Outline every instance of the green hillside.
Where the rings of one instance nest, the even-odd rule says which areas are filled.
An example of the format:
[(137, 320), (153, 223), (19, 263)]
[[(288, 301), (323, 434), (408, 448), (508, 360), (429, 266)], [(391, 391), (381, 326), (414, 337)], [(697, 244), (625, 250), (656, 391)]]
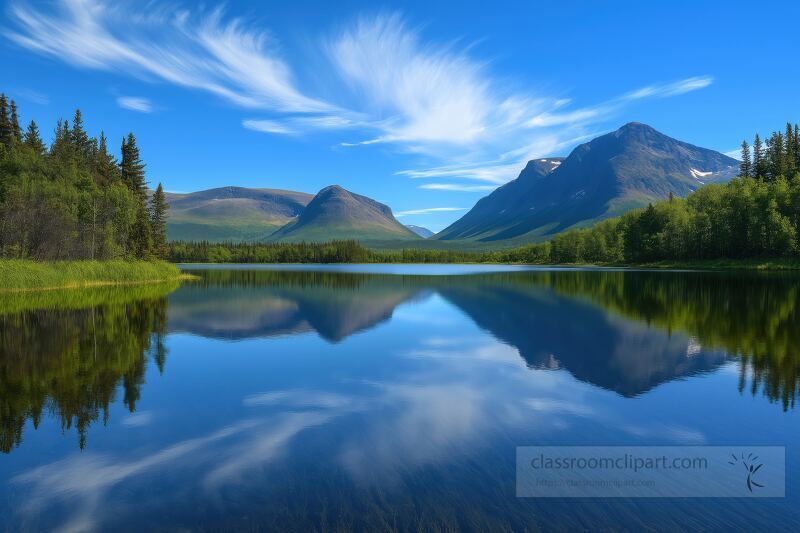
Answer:
[(332, 240), (386, 241), (411, 242), (416, 243), (424, 240), (395, 219), (389, 207), (364, 196), (356, 194), (335, 185), (324, 188), (312, 199), (297, 219), (271, 235), (267, 240), (271, 242), (324, 242)]
[(260, 189), (237, 187), (225, 187), (185, 194), (173, 193), (166, 194), (170, 207), (167, 224), (168, 238), (173, 241), (182, 240), (195, 240), (243, 242), (261, 241), (280, 228), (296, 219), (311, 199), (312, 195), (300, 192), (270, 189)]

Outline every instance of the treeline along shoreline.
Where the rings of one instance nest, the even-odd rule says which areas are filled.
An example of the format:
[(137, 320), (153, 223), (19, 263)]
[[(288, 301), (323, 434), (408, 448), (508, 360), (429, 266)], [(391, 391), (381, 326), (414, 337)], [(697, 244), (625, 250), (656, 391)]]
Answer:
[(739, 176), (726, 184), (712, 184), (700, 187), (686, 198), (673, 197), (595, 224), (589, 227), (566, 230), (549, 241), (504, 250), (477, 252), (429, 249), (373, 250), (352, 241), (334, 241), (327, 243), (283, 243), (273, 244), (243, 243), (175, 242), (169, 243), (169, 258), (174, 262), (311, 263), (454, 263), (596, 264), (601, 265), (701, 266), (800, 269), (800, 128), (787, 123), (784, 131), (776, 131), (763, 143), (757, 134), (751, 147), (746, 141), (742, 143), (742, 155)]
[[(168, 242), (166, 228), (168, 206), (160, 182), (153, 193), (148, 190), (143, 161), (133, 132), (121, 139), (119, 156), (113, 153), (102, 130), (97, 138), (88, 135), (80, 110), (76, 110), (71, 121), (58, 120), (50, 146), (44, 143), (34, 120), (22, 131), (16, 104), (0, 94), (0, 289), (82, 285), (116, 281), (127, 282), (179, 277), (175, 266), (152, 268), (147, 264), (165, 260), (175, 263), (487, 263), (705, 266), (796, 268), (800, 259), (800, 127), (788, 124), (762, 141), (757, 134), (752, 145), (743, 141), (740, 175), (729, 183), (704, 185), (685, 198), (672, 197), (586, 227), (565, 230), (549, 241), (494, 251), (463, 251), (456, 249), (420, 249), (374, 250), (351, 240), (316, 243), (250, 243)], [(49, 271), (32, 265), (63, 261)]]
[(121, 140), (119, 155), (114, 154), (103, 131), (98, 137), (91, 137), (85, 127), (81, 110), (76, 110), (71, 121), (58, 120), (50, 146), (44, 143), (35, 120), (31, 120), (25, 129), (21, 127), (16, 103), (0, 94), (0, 289), (19, 289), (79, 286), (116, 282), (126, 283), (178, 278), (180, 274), (177, 268), (164, 262), (168, 253), (166, 229), (167, 205), (161, 183), (150, 195), (145, 177), (145, 167), (134, 134), (130, 133)]

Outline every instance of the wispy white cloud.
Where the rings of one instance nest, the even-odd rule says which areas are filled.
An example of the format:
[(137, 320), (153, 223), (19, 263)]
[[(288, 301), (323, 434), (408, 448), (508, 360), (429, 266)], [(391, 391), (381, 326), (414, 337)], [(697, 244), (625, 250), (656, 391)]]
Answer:
[(121, 424), (128, 427), (141, 427), (146, 426), (152, 423), (154, 416), (152, 412), (146, 411), (141, 411), (132, 414), (122, 420)]
[(298, 132), (282, 122), (271, 120), (243, 120), (242, 125), (246, 128), (252, 130), (266, 133), (283, 134), (295, 134)]
[(580, 124), (586, 124), (608, 118), (621, 111), (623, 107), (633, 102), (649, 98), (665, 98), (684, 94), (707, 87), (713, 83), (713, 78), (708, 76), (688, 78), (668, 83), (651, 85), (640, 88), (596, 105), (563, 112), (546, 111), (531, 118), (527, 123), (529, 127), (534, 128)]
[(151, 113), (153, 109), (152, 103), (147, 98), (137, 97), (123, 96), (117, 98), (117, 102), (120, 107), (130, 110), (145, 113)]
[(497, 164), (490, 162), (481, 162), (474, 164), (457, 165), (422, 169), (403, 170), (396, 173), (397, 175), (406, 176), (413, 179), (442, 178), (455, 178), (481, 181), (500, 185), (512, 179), (520, 170), (520, 161), (515, 160), (511, 163), (501, 164)]
[(302, 94), (296, 87), (291, 69), (279, 55), (277, 46), (267, 32), (247, 27), (241, 19), (224, 20), (222, 9), (196, 15), (184, 10), (176, 10), (173, 15), (146, 17), (132, 17), (139, 7), (130, 3), (107, 4), (97, 0), (60, 0), (53, 10), (24, 4), (13, 4), (10, 9), (11, 18), (16, 24), (15, 30), (5, 30), (6, 36), (21, 46), (80, 67), (135, 74), (213, 93), (241, 106), (257, 108), (272, 108), (288, 112), (329, 112), (333, 106)]
[(401, 217), (413, 215), (424, 215), (445, 212), (450, 212), (463, 211), (467, 209), (463, 207), (437, 207), (433, 208), (428, 208), (412, 210), (401, 211), (393, 214), (396, 217)]
[(12, 89), (8, 92), (13, 96), (16, 96), (25, 100), (32, 103), (40, 105), (46, 105), (50, 103), (50, 99), (47, 95), (33, 90), (27, 89)]
[(688, 78), (674, 82), (654, 85), (642, 88), (627, 95), (628, 99), (635, 99), (649, 97), (667, 97), (681, 95), (693, 91), (705, 88), (709, 86), (713, 83), (713, 77), (709, 76), (697, 76)]
[(419, 186), (418, 188), (426, 190), (452, 191), (469, 192), (486, 192), (494, 190), (497, 186), (489, 185), (471, 185), (455, 183), (427, 183)]
[[(314, 132), (347, 132), (347, 138), (337, 140), (335, 145), (354, 148), (382, 144), (426, 157), (425, 161), (447, 161), (449, 166), (404, 170), (398, 174), (413, 178), (457, 178), (501, 185), (514, 177), (527, 159), (554, 155), (554, 150), (597, 129), (625, 107), (646, 99), (673, 97), (710, 86), (711, 76), (699, 76), (645, 86), (597, 104), (577, 108), (570, 99), (524, 89), (492, 71), (491, 63), (476, 57), (475, 48), (457, 43), (433, 43), (396, 12), (358, 18), (322, 40), (322, 62), (305, 61), (301, 55), (287, 55), (274, 34), (243, 19), (227, 17), (221, 8), (191, 10), (153, 2), (145, 14), (131, 1), (112, 3), (101, 0), (57, 0), (54, 5), (11, 4), (9, 11), (11, 27), (3, 33), (23, 48), (84, 68), (117, 72), (212, 93), (240, 107), (266, 113), (242, 120), (243, 127), (264, 133), (298, 136)], [(327, 71), (324, 94), (336, 96), (323, 98), (299, 81), (317, 76), (297, 76), (309, 64)], [(480, 191), (488, 186), (431, 183), (421, 187), (429, 190)], [(133, 106), (143, 112), (144, 105)]]
[(394, 141), (462, 143), (476, 140), (486, 129), (491, 116), (490, 109), (497, 103), (480, 65), (446, 47), (423, 47), (416, 32), (407, 28), (400, 16), (394, 14), (360, 19), (351, 27), (342, 32), (330, 45), (330, 52), (335, 65), (346, 83), (365, 96), (380, 112), (388, 114), (393, 118), (385, 123), (384, 141)]
[(266, 133), (289, 135), (302, 135), (310, 131), (325, 130), (341, 130), (364, 126), (355, 113), (347, 113), (351, 116), (336, 115), (293, 116), (288, 118), (272, 119), (247, 119), (241, 122), (245, 128)]
[(520, 145), (501, 154), (498, 158), (487, 160), (420, 169), (409, 169), (400, 171), (395, 174), (415, 179), (429, 179), (438, 178), (475, 180), (485, 182), (496, 186), (504, 184), (517, 176), (527, 161), (544, 156), (551, 156), (561, 150), (595, 136), (600, 132), (590, 130), (582, 131), (571, 136), (567, 135), (572, 129), (566, 129), (559, 134), (553, 133), (544, 133), (535, 137), (528, 144)]

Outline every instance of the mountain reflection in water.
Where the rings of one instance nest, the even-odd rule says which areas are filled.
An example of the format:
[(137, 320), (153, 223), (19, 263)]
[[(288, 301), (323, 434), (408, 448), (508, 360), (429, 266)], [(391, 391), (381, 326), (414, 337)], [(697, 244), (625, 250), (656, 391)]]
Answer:
[(770, 501), (691, 500), (639, 501), (528, 499), (514, 497), (514, 448), (523, 445), (780, 444), (790, 449), (800, 443), (795, 405), (798, 376), (798, 277), (793, 275), (539, 270), (460, 275), (396, 275), (240, 268), (196, 270), (199, 280), (181, 284), (29, 294), (0, 294), (0, 446), (0, 530), (280, 529), (517, 530), (554, 529), (679, 529), (689, 522), (702, 529), (787, 529), (800, 518), (796, 497), (797, 467), (789, 455), (787, 498)]
[(24, 423), (29, 418), (36, 428), (45, 412), (58, 417), (64, 429), (76, 427), (83, 447), (86, 428), (103, 414), (104, 421), (121, 383), (123, 401), (132, 413), (140, 396), (146, 360), (152, 359), (162, 369), (165, 358), (164, 335), (183, 332), (208, 338), (237, 340), (314, 332), (331, 343), (388, 322), (397, 308), (437, 294), (464, 312), (478, 326), (517, 351), (531, 369), (564, 369), (580, 380), (632, 398), (667, 381), (716, 369), (733, 356), (740, 361), (740, 386), (756, 394), (761, 391), (785, 408), (793, 407), (798, 393), (800, 330), (797, 277), (789, 275), (596, 271), (521, 272), (460, 276), (414, 276), (291, 271), (199, 270), (200, 281), (186, 283), (167, 296), (173, 287), (82, 292), (65, 306), (43, 301), (44, 309), (20, 309), (18, 296), (5, 298), (0, 316), (0, 401), (2, 408), (1, 450), (8, 452), (21, 442)]
[(196, 271), (204, 280), (184, 286), (170, 297), (169, 330), (232, 340), (316, 331), (323, 339), (335, 342), (389, 320), (397, 306), (437, 293), (462, 310), (479, 326), (498, 339), (516, 348), (529, 366), (542, 369), (564, 368), (581, 380), (632, 397), (669, 380), (718, 367), (730, 356), (743, 356), (755, 376), (750, 386), (754, 392), (763, 386), (769, 397), (790, 406), (797, 395), (797, 349), (800, 344), (800, 317), (796, 306), (800, 279), (791, 275), (593, 271), (524, 272), (461, 276), (410, 276), (316, 272), (244, 271)]

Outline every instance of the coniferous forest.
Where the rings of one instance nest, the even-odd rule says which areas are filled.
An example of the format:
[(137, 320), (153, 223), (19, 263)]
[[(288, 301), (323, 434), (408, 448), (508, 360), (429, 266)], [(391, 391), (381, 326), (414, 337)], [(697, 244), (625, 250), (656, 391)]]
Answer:
[(44, 260), (117, 259), (169, 259), (180, 262), (506, 262), (529, 263), (607, 263), (616, 264), (719, 259), (796, 258), (800, 250), (800, 126), (788, 124), (762, 141), (758, 134), (751, 143), (743, 141), (739, 176), (726, 184), (711, 184), (699, 188), (685, 199), (673, 197), (584, 228), (565, 231), (549, 241), (502, 251), (473, 252), (445, 250), (372, 251), (348, 241), (319, 244), (292, 244), (168, 243), (166, 230), (167, 204), (161, 183), (151, 194), (148, 190), (144, 164), (133, 132), (122, 139), (117, 157), (101, 130), (99, 137), (90, 137), (79, 109), (70, 120), (58, 120), (50, 146), (45, 143), (35, 120), (22, 129), (16, 104), (0, 94), (0, 258)]
[(58, 120), (50, 146), (45, 143), (37, 123), (32, 120), (24, 129), (20, 124), (18, 107), (3, 94), (0, 98), (0, 258), (43, 260), (89, 259), (165, 259), (167, 252), (166, 229), (166, 203), (162, 186), (158, 185), (154, 194), (148, 195), (144, 164), (133, 132), (122, 139), (117, 154), (103, 132), (96, 138), (88, 133), (80, 110), (76, 110), (71, 120)]
[(757, 134), (752, 145), (743, 141), (739, 176), (726, 184), (711, 184), (700, 187), (685, 199), (673, 197), (598, 223), (588, 228), (570, 230), (559, 234), (550, 241), (509, 251), (506, 257), (512, 261), (539, 263), (643, 263), (659, 261), (683, 261), (728, 259), (735, 260), (761, 258), (795, 258), (800, 250), (800, 127), (786, 123), (785, 130), (774, 132), (764, 143)]
[(477, 262), (551, 264), (631, 264), (663, 261), (680, 262), (725, 259), (733, 260), (797, 258), (800, 254), (800, 128), (787, 123), (785, 131), (773, 133), (764, 143), (757, 134), (752, 145), (743, 141), (739, 176), (726, 184), (708, 184), (696, 190), (685, 199), (673, 197), (598, 223), (590, 227), (565, 231), (549, 241), (505, 250), (478, 252), (452, 250), (414, 249), (387, 251), (370, 250), (353, 241), (337, 241), (321, 244), (299, 243), (266, 244), (198, 243), (176, 242), (169, 245), (170, 259), (180, 262), (368, 262), (372, 263), (409, 262), (438, 263)]

